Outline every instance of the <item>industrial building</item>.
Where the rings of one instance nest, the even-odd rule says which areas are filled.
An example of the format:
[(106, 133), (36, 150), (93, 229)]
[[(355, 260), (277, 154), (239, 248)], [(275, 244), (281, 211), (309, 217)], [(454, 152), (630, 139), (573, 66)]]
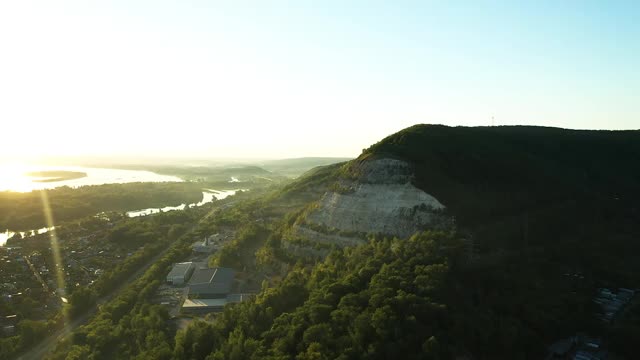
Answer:
[(166, 279), (167, 283), (174, 285), (182, 285), (187, 282), (194, 271), (195, 267), (192, 262), (186, 262), (180, 263), (175, 264), (168, 275)]
[(188, 298), (209, 299), (214, 299), (225, 298), (231, 291), (235, 274), (233, 269), (220, 267), (208, 268), (205, 263), (197, 266), (188, 284)]
[(196, 264), (194, 272), (188, 283), (188, 288), (187, 297), (182, 306), (181, 311), (185, 313), (200, 314), (222, 311), (226, 304), (241, 302), (249, 298), (250, 294), (231, 294), (235, 273), (234, 269), (220, 267), (208, 268), (206, 263)]

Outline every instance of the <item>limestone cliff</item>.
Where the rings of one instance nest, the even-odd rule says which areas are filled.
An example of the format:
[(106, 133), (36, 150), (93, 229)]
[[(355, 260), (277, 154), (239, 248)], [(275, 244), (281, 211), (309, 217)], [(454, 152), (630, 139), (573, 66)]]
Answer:
[(352, 245), (365, 240), (367, 234), (380, 234), (402, 238), (408, 238), (417, 231), (442, 226), (450, 222), (444, 212), (445, 206), (434, 197), (412, 185), (413, 173), (409, 163), (400, 160), (388, 158), (373, 159), (350, 163), (349, 173), (353, 176), (343, 176), (322, 197), (293, 227), (293, 235), (316, 242), (344, 245)]

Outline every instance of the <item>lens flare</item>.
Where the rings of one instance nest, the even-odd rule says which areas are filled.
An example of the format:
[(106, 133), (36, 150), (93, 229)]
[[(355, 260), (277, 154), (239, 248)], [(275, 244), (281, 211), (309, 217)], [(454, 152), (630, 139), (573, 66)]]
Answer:
[(47, 227), (51, 229), (49, 232), (52, 252), (56, 270), (55, 269), (57, 283), (58, 295), (63, 298), (65, 297), (66, 293), (64, 274), (64, 266), (60, 252), (59, 244), (54, 222), (53, 216), (49, 201), (48, 195), (46, 190), (41, 190), (40, 193)]

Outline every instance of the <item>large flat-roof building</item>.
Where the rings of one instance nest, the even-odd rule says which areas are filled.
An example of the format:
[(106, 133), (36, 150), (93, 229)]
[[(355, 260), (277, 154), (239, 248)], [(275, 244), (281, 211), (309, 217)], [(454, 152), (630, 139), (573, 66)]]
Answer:
[(188, 298), (209, 299), (214, 299), (225, 298), (231, 291), (235, 274), (234, 269), (218, 267), (209, 268), (205, 264), (197, 266), (188, 284), (189, 285)]
[(182, 285), (186, 283), (189, 279), (195, 268), (194, 264), (191, 262), (186, 262), (182, 263), (178, 263), (174, 265), (170, 272), (167, 276), (166, 281), (171, 284), (176, 285)]

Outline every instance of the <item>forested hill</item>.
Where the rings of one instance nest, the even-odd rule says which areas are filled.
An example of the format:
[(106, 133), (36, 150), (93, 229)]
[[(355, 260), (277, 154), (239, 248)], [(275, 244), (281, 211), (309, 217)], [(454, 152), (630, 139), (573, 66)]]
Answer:
[[(373, 156), (392, 156), (407, 160), (415, 166), (418, 186), (432, 193), (459, 211), (467, 210), (468, 196), (481, 200), (498, 197), (502, 194), (515, 195), (528, 205), (544, 201), (590, 193), (584, 196), (610, 196), (626, 202), (637, 199), (640, 174), (640, 131), (592, 131), (523, 126), (513, 127), (449, 127), (437, 125), (416, 125), (388, 137), (365, 150), (360, 160)], [(472, 206), (486, 208), (487, 204), (475, 202)]]
[(471, 193), (476, 197), (490, 196), (491, 192), (509, 193), (535, 191), (524, 199), (539, 202), (541, 196), (547, 198), (544, 194), (570, 190), (572, 194), (583, 192), (594, 192), (598, 195), (624, 195), (619, 197), (623, 202), (638, 194), (638, 182), (640, 178), (640, 131), (595, 131), (523, 126), (483, 127), (450, 127), (439, 125), (416, 125), (389, 136), (363, 152), (359, 160), (374, 156), (392, 156), (406, 160), (414, 165), (418, 176), (417, 185), (435, 193), (452, 206), (459, 207), (460, 199)]
[[(582, 333), (603, 339), (603, 347), (625, 359), (636, 358), (637, 335), (640, 330), (640, 301), (636, 301), (609, 325), (597, 319), (601, 308), (593, 301), (598, 288), (640, 288), (640, 211), (640, 132), (581, 131), (534, 127), (453, 128), (434, 125), (417, 125), (390, 136), (364, 151), (357, 159), (316, 169), (269, 195), (222, 209), (198, 234), (216, 233), (221, 226), (236, 226), (240, 235), (213, 256), (213, 263), (263, 275), (262, 290), (251, 300), (227, 307), (211, 321), (195, 321), (174, 336), (164, 307), (149, 304), (149, 297), (133, 297), (128, 310), (107, 310), (57, 349), (51, 359), (107, 358), (170, 359), (387, 359), (396, 357), (414, 359), (543, 359), (552, 343)], [(388, 204), (365, 202), (377, 198), (378, 192), (387, 192), (389, 203), (410, 204), (409, 212), (394, 206), (386, 218), (373, 217), (370, 223), (412, 218), (421, 211), (456, 219), (437, 229), (425, 226), (408, 238), (376, 232), (355, 243), (330, 242), (325, 239), (362, 236), (344, 231), (342, 219), (374, 213)], [(412, 185), (444, 205), (437, 209), (412, 204), (411, 193), (423, 197)], [(310, 247), (311, 255), (298, 250)]]
[[(640, 193), (640, 131), (595, 131), (523, 126), (483, 127), (450, 127), (439, 125), (416, 125), (389, 136), (364, 151), (356, 161), (365, 161), (379, 157), (391, 157), (405, 160), (414, 167), (415, 185), (440, 200), (456, 217), (460, 226), (472, 231), (480, 247), (485, 250), (542, 246), (549, 251), (573, 257), (575, 262), (601, 263), (603, 270), (620, 261), (608, 256), (628, 258), (630, 250), (639, 251)], [(574, 256), (582, 251), (588, 259)]]

